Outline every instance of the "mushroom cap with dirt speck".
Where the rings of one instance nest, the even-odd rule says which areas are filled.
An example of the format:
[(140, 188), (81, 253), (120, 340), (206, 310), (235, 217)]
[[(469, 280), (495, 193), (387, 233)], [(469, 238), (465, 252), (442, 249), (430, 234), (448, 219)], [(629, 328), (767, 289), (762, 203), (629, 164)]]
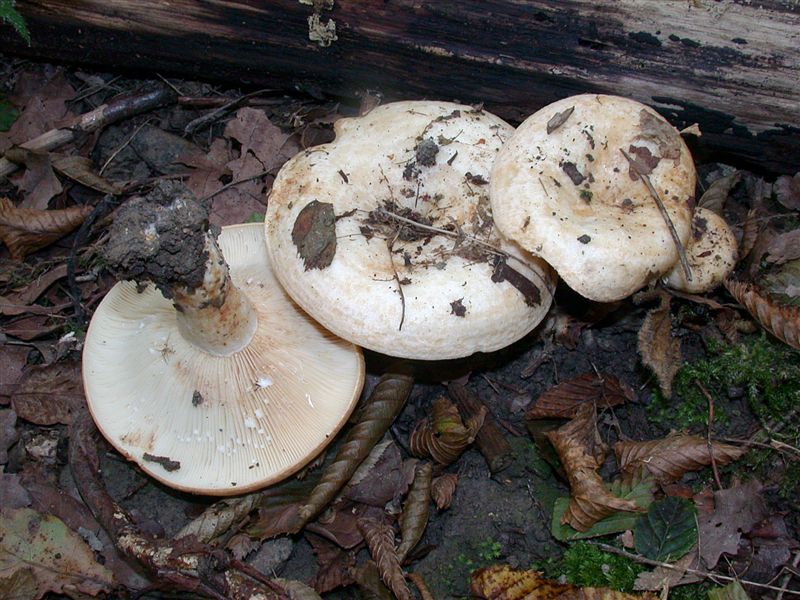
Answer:
[(687, 281), (684, 271), (680, 264), (676, 264), (665, 276), (664, 281), (668, 287), (684, 292), (698, 294), (709, 292), (721, 284), (733, 270), (738, 259), (738, 246), (734, 235), (724, 218), (712, 211), (704, 208), (698, 208), (693, 218), (692, 232), (685, 250), (692, 275), (692, 281)]
[(638, 102), (615, 96), (587, 94), (567, 98), (548, 105), (526, 119), (498, 154), (491, 176), (491, 202), (496, 225), (504, 235), (549, 263), (572, 289), (594, 301), (621, 300), (670, 270), (680, 256), (666, 222), (640, 174), (648, 177), (667, 210), (681, 244), (689, 239), (694, 203), (696, 173), (690, 152), (676, 130), (654, 110)]
[(326, 328), (358, 345), (391, 356), (427, 360), (457, 358), (502, 348), (522, 337), (539, 323), (551, 304), (554, 279), (550, 268), (501, 236), (494, 226), (488, 195), (488, 179), (493, 159), (513, 129), (498, 117), (474, 107), (445, 102), (409, 101), (382, 105), (362, 117), (340, 119), (335, 125), (336, 140), (300, 153), (282, 167), (270, 193), (266, 218), (267, 246), (278, 279), (293, 299)]
[(261, 224), (224, 227), (218, 241), (230, 270), (230, 278), (254, 307), (258, 324), (247, 346), (226, 356), (210, 354), (184, 339), (179, 330), (174, 305), (150, 284), (139, 293), (135, 282), (119, 282), (102, 301), (91, 320), (83, 355), (83, 378), (89, 408), (99, 429), (117, 450), (163, 484), (188, 492), (222, 496), (239, 494), (258, 489), (292, 474), (316, 456), (344, 424), (358, 400), (363, 383), (364, 365), (361, 350), (327, 332), (300, 310), (283, 291), (269, 268)]

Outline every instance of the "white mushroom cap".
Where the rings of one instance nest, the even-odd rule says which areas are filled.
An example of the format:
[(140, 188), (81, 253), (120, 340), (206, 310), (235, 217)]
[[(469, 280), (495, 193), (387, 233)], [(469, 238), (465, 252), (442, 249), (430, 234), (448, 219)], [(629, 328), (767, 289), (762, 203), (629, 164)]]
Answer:
[(124, 456), (138, 463), (144, 471), (167, 485), (189, 492), (216, 495), (240, 494), (280, 480), (307, 464), (333, 437), (351, 413), (360, 393), (365, 373), (361, 350), (323, 330), (294, 304), (276, 282), (268, 263), (261, 224), (224, 227), (218, 241), (229, 267), (231, 280), (252, 305), (258, 325), (245, 348), (224, 356), (207, 352), (185, 339), (179, 331), (174, 305), (150, 284), (139, 294), (135, 282), (119, 282), (101, 302), (89, 326), (83, 356), (83, 379), (88, 404), (98, 428)]
[(738, 248), (736, 238), (725, 220), (713, 211), (703, 208), (698, 208), (693, 218), (691, 235), (686, 248), (686, 255), (692, 275), (692, 281), (687, 281), (684, 270), (679, 263), (673, 266), (672, 270), (665, 275), (665, 284), (669, 287), (684, 292), (698, 294), (708, 292), (719, 286), (733, 270), (738, 259)]
[[(665, 206), (681, 243), (688, 240), (693, 209), (696, 174), (690, 153), (677, 131), (651, 108), (629, 99), (603, 95), (580, 95), (558, 101), (539, 110), (522, 123), (497, 156), (491, 176), (491, 198), (495, 222), (502, 233), (551, 264), (570, 287), (587, 298), (601, 302), (622, 299), (669, 270), (679, 257), (667, 224), (639, 173), (648, 177)], [(634, 168), (623, 151), (636, 162)]]
[(547, 266), (501, 237), (494, 226), (488, 195), (488, 177), (495, 155), (513, 130), (506, 122), (482, 110), (445, 102), (396, 102), (378, 107), (364, 117), (343, 119), (335, 123), (336, 140), (305, 151), (286, 163), (276, 178), (269, 198), (266, 219), (267, 245), (277, 277), (291, 296), (314, 318), (338, 335), (357, 344), (388, 355), (426, 360), (454, 358), (499, 349), (522, 337), (540, 322), (552, 301), (553, 276)]

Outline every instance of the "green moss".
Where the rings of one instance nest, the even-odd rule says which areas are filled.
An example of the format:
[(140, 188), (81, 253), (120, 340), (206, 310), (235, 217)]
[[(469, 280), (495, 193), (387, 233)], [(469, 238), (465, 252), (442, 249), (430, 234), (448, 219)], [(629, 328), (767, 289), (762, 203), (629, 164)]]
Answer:
[(633, 591), (633, 586), (636, 576), (645, 569), (628, 558), (605, 552), (590, 544), (584, 542), (572, 543), (563, 556), (563, 572), (568, 582), (583, 587), (607, 587), (615, 590), (627, 592)]
[(723, 426), (731, 421), (729, 390), (735, 388), (740, 389), (754, 414), (762, 424), (781, 421), (800, 404), (800, 353), (781, 343), (762, 335), (744, 342), (728, 346), (717, 342), (709, 343), (709, 355), (705, 359), (683, 365), (673, 381), (674, 394), (680, 401), (676, 406), (674, 400), (658, 397), (651, 405), (651, 419), (666, 428), (681, 429), (695, 429), (707, 426), (708, 402), (697, 383), (701, 383), (715, 400), (715, 423)]

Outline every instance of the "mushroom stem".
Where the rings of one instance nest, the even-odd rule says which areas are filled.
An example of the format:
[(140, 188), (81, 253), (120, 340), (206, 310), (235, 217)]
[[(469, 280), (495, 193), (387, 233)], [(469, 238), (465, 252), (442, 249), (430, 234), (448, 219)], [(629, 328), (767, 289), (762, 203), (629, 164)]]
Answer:
[(214, 237), (207, 231), (205, 241), (205, 248), (208, 256), (203, 283), (194, 289), (179, 286), (173, 288), (174, 296), (173, 300), (177, 313), (178, 330), (185, 339), (207, 353), (218, 356), (228, 356), (241, 350), (249, 344), (257, 328), (257, 316), (249, 300), (232, 282), (227, 264)]

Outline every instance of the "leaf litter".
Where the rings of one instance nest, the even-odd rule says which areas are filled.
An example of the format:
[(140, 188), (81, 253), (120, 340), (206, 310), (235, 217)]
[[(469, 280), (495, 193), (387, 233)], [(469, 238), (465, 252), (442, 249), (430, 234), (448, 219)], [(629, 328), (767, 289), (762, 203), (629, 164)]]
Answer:
[[(176, 536), (179, 555), (201, 557), (205, 551), (228, 552), (235, 572), (251, 577), (247, 562), (267, 538), (300, 542), (286, 535), (300, 530), (314, 549), (319, 567), (311, 581), (320, 593), (355, 584), (379, 597), (407, 597), (406, 575), (430, 586), (438, 599), (465, 587), (436, 576), (444, 569), (455, 575), (508, 560), (533, 562), (539, 557), (562, 552), (547, 545), (552, 534), (559, 540), (612, 539), (619, 534), (632, 541), (646, 535), (641, 523), (673, 495), (665, 495), (670, 481), (713, 484), (706, 473), (712, 454), (727, 487), (687, 497), (697, 507), (697, 543), (674, 567), (640, 574), (654, 591), (702, 578), (697, 572), (730, 573), (728, 563), (750, 580), (744, 582), (748, 593), (776, 580), (797, 550), (797, 517), (770, 489), (735, 481), (736, 474), (749, 475), (735, 461), (748, 445), (732, 445), (709, 438), (711, 431), (668, 432), (648, 422), (653, 386), (677, 403), (675, 377), (686, 359), (703, 353), (703, 343), (751, 334), (733, 332), (749, 316), (791, 345), (797, 337), (798, 316), (790, 304), (798, 286), (791, 264), (796, 260), (797, 175), (777, 177), (774, 185), (743, 171), (710, 178), (701, 204), (723, 214), (735, 227), (748, 256), (727, 285), (706, 297), (653, 295), (660, 303), (647, 312), (626, 302), (602, 308), (583, 305), (567, 293), (558, 308), (562, 330), (544, 343), (534, 336), (498, 363), (479, 363), (475, 374), (490, 374), (461, 380), (466, 391), (479, 399), (478, 409), (434, 400), (453, 388), (431, 383), (430, 372), (416, 385), (409, 379), (388, 377), (344, 431), (319, 467), (274, 488), (212, 505)], [(214, 107), (236, 99), (225, 97), (183, 98), (180, 109), (130, 116), (105, 148), (104, 136), (75, 136), (58, 149), (21, 149), (17, 146), (74, 119), (93, 106), (80, 99), (82, 85), (108, 81), (102, 76), (78, 76), (58, 68), (30, 66), (6, 94), (20, 115), (7, 132), (0, 132), (0, 150), (10, 152), (20, 169), (0, 183), (0, 466), (2, 510), (29, 510), (46, 520), (57, 519), (71, 543), (101, 553), (111, 578), (82, 582), (88, 595), (103, 594), (115, 586), (141, 590), (147, 584), (125, 561), (145, 563), (149, 579), (183, 590), (198, 583), (174, 576), (179, 557), (155, 564), (146, 552), (163, 550), (162, 542), (136, 537), (138, 547), (120, 546), (120, 533), (136, 522), (110, 523), (102, 484), (76, 462), (76, 479), (87, 503), (52, 486), (66, 468), (63, 445), (80, 443), (85, 451), (87, 438), (74, 422), (82, 404), (78, 357), (82, 332), (73, 318), (75, 289), (87, 309), (109, 288), (97, 250), (113, 214), (99, 213), (70, 260), (75, 231), (108, 193), (122, 201), (160, 177), (180, 177), (200, 197), (210, 197), (215, 225), (246, 221), (265, 212), (266, 195), (279, 166), (300, 148), (330, 140), (331, 124), (347, 108), (289, 96), (277, 101), (253, 96), (218, 116), (193, 107), (214, 99)], [(12, 590), (59, 589), (92, 569), (89, 561), (68, 576), (60, 573), (49, 577), (16, 563), (1, 573)], [(553, 420), (549, 435), (559, 452), (552, 455), (564, 478), (561, 482), (522, 432), (533, 418)], [(317, 597), (309, 587), (278, 579), (247, 579), (273, 593)], [(493, 503), (492, 489), (515, 489), (528, 504), (517, 513)], [(181, 138), (184, 125), (200, 116), (209, 134)], [(486, 597), (514, 597), (510, 583), (475, 590)], [(475, 513), (475, 530), (450, 530), (468, 507)], [(144, 492), (158, 494), (147, 481), (124, 502), (136, 510)], [(735, 437), (758, 434), (758, 422), (744, 420)], [(492, 450), (500, 448), (502, 466), (485, 471)], [(110, 100), (120, 84), (103, 88), (94, 102)], [(630, 150), (641, 169), (647, 171), (648, 157), (639, 149)], [(131, 467), (104, 458), (105, 468), (131, 472)], [(771, 451), (792, 467), (792, 450)], [(592, 591), (556, 587), (561, 593), (592, 595)], [(522, 415), (520, 399), (537, 398)], [(446, 382), (447, 365), (431, 379)], [(548, 125), (554, 129), (570, 118), (568, 113)], [(186, 85), (204, 95), (210, 87)], [(788, 594), (797, 578), (787, 578)]]

